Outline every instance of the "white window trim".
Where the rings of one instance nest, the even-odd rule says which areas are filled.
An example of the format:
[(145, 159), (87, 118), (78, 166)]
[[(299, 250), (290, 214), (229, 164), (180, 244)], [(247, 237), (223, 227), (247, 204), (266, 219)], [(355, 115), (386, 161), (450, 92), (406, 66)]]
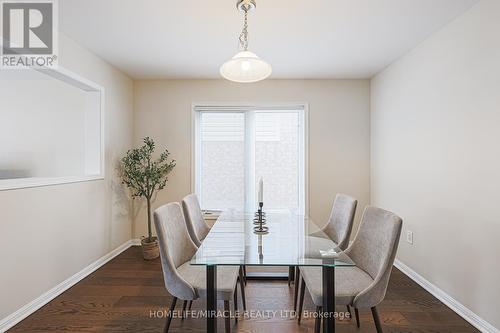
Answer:
[(57, 185), (81, 182), (100, 180), (105, 179), (105, 129), (105, 89), (101, 86), (74, 73), (60, 66), (56, 68), (40, 69), (25, 69), (28, 70), (35, 70), (45, 74), (53, 78), (67, 83), (85, 91), (98, 92), (100, 96), (100, 173), (95, 175), (70, 176), (60, 177), (38, 177), (28, 178), (6, 179), (0, 180), (0, 191), (37, 187)]
[[(299, 202), (304, 202), (304, 216), (308, 217), (309, 213), (309, 121), (309, 105), (307, 102), (287, 103), (231, 103), (223, 102), (219, 103), (215, 102), (193, 102), (191, 108), (191, 172), (190, 183), (191, 193), (200, 193), (200, 184), (196, 184), (196, 174), (200, 172), (199, 167), (196, 162), (198, 157), (196, 153), (200, 151), (199, 142), (199, 120), (200, 112), (195, 110), (198, 108), (207, 107), (211, 107), (218, 108), (213, 112), (234, 112), (240, 109), (244, 112), (253, 109), (260, 111), (265, 111), (267, 110), (275, 112), (281, 109), (284, 111), (299, 108), (303, 110), (303, 121), (300, 122), (303, 126), (302, 130), (304, 134), (304, 143), (298, 147), (303, 149), (304, 160), (301, 160), (304, 164), (301, 169), (303, 170), (303, 182), (299, 180), (299, 185), (303, 185), (303, 190), (299, 189), (299, 193), (303, 194), (303, 198), (299, 198)], [(246, 192), (254, 193), (251, 188)], [(255, 184), (246, 184), (253, 188)], [(250, 179), (247, 174), (246, 179)], [(246, 172), (252, 172), (250, 169)], [(249, 142), (247, 139), (245, 142)]]

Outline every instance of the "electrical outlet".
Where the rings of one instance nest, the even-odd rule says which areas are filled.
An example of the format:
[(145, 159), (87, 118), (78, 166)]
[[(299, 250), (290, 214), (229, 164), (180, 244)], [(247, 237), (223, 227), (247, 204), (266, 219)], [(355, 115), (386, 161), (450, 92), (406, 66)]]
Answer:
[(413, 232), (409, 230), (407, 230), (406, 237), (406, 239), (407, 243), (412, 244), (413, 244)]

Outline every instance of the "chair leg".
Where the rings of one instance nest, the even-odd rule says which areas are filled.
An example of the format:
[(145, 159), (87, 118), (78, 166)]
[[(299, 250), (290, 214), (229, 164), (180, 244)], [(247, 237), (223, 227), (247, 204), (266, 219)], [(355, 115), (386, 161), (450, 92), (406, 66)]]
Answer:
[(294, 268), (293, 266), (289, 266), (288, 281), (288, 285), (290, 288), (293, 277), (294, 273)]
[(191, 311), (193, 301), (191, 299), (189, 302), (188, 310)]
[(305, 290), (305, 282), (302, 278), (301, 280), (300, 287), (300, 296), (298, 312), (298, 323), (300, 324), (303, 307)]
[(185, 320), (185, 313), (188, 301), (186, 300), (184, 300), (183, 305), (181, 316), (182, 321), (184, 318)]
[(243, 268), (240, 267), (239, 275), (240, 279), (240, 287), (242, 299), (243, 310), (246, 311), (246, 303), (245, 290), (244, 273), (245, 269), (243, 265)]
[(242, 266), (243, 273), (244, 283), (245, 287), (247, 284), (247, 277), (246, 266)]
[(295, 267), (295, 283), (294, 302), (294, 309), (296, 312), (297, 308), (297, 303), (300, 280), (300, 270), (298, 265), (297, 267)]
[(239, 322), (238, 321), (238, 306), (237, 291), (237, 287), (236, 285), (234, 292), (234, 309), (235, 319), (235, 323)]
[(359, 313), (358, 309), (356, 308), (355, 307), (355, 312), (356, 322), (357, 328), (360, 328)]
[(229, 301), (224, 301), (224, 308), (225, 326), (225, 333), (230, 333), (230, 308)]
[(177, 300), (177, 297), (174, 297), (172, 301), (171, 305), (167, 313), (165, 326), (164, 329), (164, 333), (168, 333), (169, 327), (171, 323), (172, 317), (172, 312), (174, 311)]
[(375, 324), (377, 333), (383, 333), (383, 332), (380, 320), (376, 307), (372, 307), (371, 310)]
[(320, 315), (322, 310), (322, 307), (318, 306), (316, 308), (316, 313), (317, 315), (315, 319), (315, 325), (314, 332), (316, 333), (320, 333), (321, 325), (321, 319)]

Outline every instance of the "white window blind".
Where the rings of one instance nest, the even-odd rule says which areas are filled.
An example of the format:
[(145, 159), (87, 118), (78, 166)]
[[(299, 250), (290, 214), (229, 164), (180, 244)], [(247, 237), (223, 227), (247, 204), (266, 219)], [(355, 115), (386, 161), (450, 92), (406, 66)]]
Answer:
[(203, 113), (202, 126), (202, 142), (225, 142), (244, 141), (244, 118), (242, 113), (231, 113)]
[(260, 177), (264, 178), (264, 203), (267, 210), (291, 210), (301, 213), (305, 211), (305, 112), (303, 106), (278, 108), (246, 107), (211, 107), (196, 106), (195, 111), (195, 156), (194, 177), (195, 191), (199, 197), (202, 209), (222, 210), (226, 209), (253, 210), (256, 204), (256, 195), (255, 190)]
[(244, 144), (245, 126), (244, 114), (227, 112), (221, 113), (210, 112), (206, 113), (204, 111), (201, 115), (201, 141), (199, 145), (200, 149), (200, 155), (199, 162), (201, 167), (199, 176), (200, 188), (199, 195), (203, 209), (224, 209), (232, 207), (238, 208), (242, 208), (245, 203), (244, 189), (245, 185), (245, 148)]

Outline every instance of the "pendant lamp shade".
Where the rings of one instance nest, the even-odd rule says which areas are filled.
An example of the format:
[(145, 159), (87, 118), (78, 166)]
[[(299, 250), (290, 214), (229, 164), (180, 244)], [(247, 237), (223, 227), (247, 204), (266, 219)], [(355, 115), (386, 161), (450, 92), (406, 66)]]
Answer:
[(255, 53), (248, 51), (240, 51), (231, 59), (223, 64), (220, 69), (220, 73), (225, 79), (236, 82), (243, 83), (247, 83), (256, 82), (265, 79), (271, 75), (272, 69), (269, 64), (258, 57)]

